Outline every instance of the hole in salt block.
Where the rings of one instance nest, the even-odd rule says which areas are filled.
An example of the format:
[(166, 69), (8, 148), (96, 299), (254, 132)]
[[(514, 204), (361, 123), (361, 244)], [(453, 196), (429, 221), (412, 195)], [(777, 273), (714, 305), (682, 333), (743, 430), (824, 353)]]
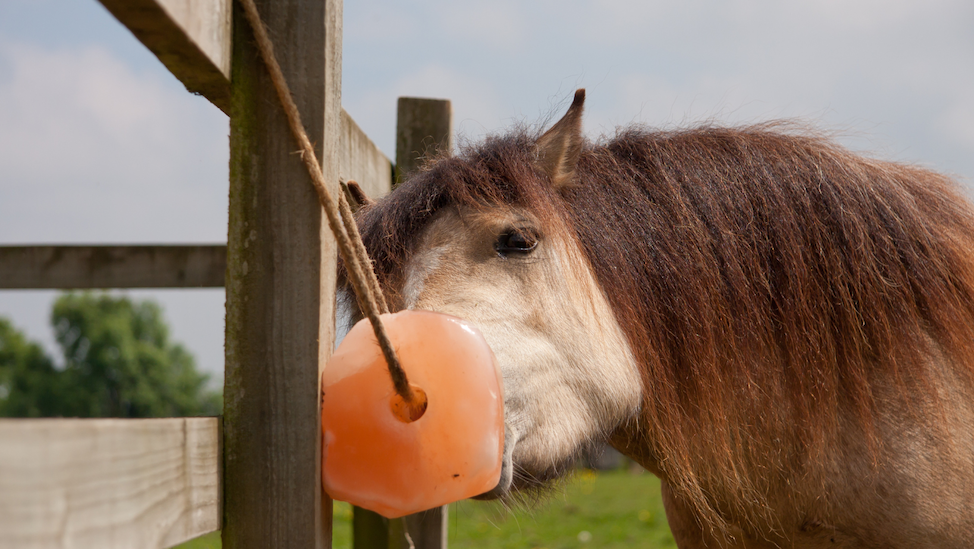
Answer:
[(426, 412), (428, 405), (428, 399), (425, 391), (421, 388), (414, 385), (410, 384), (414, 397), (413, 402), (407, 402), (398, 393), (393, 395), (391, 399), (391, 408), (394, 415), (401, 421), (405, 423), (411, 423), (421, 418)]

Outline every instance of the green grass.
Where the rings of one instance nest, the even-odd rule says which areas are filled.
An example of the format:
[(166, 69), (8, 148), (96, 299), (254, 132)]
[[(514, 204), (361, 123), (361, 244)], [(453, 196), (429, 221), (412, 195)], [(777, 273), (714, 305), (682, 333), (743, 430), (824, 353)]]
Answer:
[[(449, 525), (449, 548), (454, 549), (484, 549), (507, 548), (541, 549), (590, 548), (609, 549), (638, 547), (651, 549), (676, 547), (667, 525), (659, 493), (659, 480), (649, 473), (634, 474), (624, 470), (597, 473), (581, 471), (539, 502), (510, 510), (496, 502), (463, 501), (450, 506)], [(334, 549), (351, 549), (351, 506), (342, 502), (335, 502)], [(219, 547), (219, 533), (214, 533), (178, 547), (182, 549), (211, 549)]]
[(582, 471), (533, 509), (509, 511), (499, 504), (465, 501), (451, 506), (449, 546), (453, 548), (541, 548), (554, 549), (588, 547), (609, 549), (638, 547), (651, 548), (676, 547), (667, 525), (659, 493), (659, 480), (648, 473), (636, 475), (623, 470), (598, 473)]
[(194, 539), (176, 546), (179, 549), (221, 549), (222, 545), (219, 530)]

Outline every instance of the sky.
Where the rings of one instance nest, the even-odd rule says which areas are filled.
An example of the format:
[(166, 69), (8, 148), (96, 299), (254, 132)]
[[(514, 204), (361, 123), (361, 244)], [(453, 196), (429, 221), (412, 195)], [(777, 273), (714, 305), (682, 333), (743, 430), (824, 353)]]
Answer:
[[(490, 2), (378, 0), (369, 2), (349, 0), (344, 5), (343, 106), (386, 154), (394, 158), (396, 99), (401, 95), (452, 99), (459, 142), (472, 142), (516, 124), (542, 124), (560, 117), (577, 87), (587, 88), (584, 128), (589, 137), (611, 136), (617, 127), (635, 123), (667, 129), (702, 123), (739, 124), (786, 118), (828, 132), (844, 145), (875, 157), (914, 163), (952, 174), (974, 195), (974, 3), (969, 0), (624, 0), (614, 1), (494, 0)], [(203, 98), (192, 95), (95, 0), (1, 0), (0, 5), (0, 244), (225, 243), (227, 234), (228, 118)], [(223, 290), (128, 290), (133, 299), (153, 298), (163, 306), (174, 337), (193, 352), (200, 367), (220, 382), (223, 365)], [(47, 318), (57, 291), (0, 291), (0, 313), (56, 354)]]

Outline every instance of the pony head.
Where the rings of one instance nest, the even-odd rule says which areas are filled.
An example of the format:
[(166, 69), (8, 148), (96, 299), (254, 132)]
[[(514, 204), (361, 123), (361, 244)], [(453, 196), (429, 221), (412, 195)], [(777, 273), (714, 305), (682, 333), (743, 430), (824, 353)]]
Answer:
[(897, 428), (905, 422), (941, 435), (954, 427), (943, 420), (954, 407), (943, 388), (946, 370), (969, 383), (974, 373), (974, 213), (950, 178), (919, 168), (864, 158), (806, 132), (775, 124), (738, 128), (705, 127), (668, 132), (629, 128), (599, 145), (588, 143), (580, 133), (584, 92), (580, 90), (565, 116), (544, 133), (519, 130), (470, 146), (455, 157), (434, 158), (390, 195), (360, 210), (358, 224), (392, 308), (432, 309), (463, 318), (480, 328), (497, 356), (505, 386), (505, 464), (500, 484), (487, 497), (542, 483), (562, 472), (591, 443), (606, 440), (658, 475), (700, 520), (719, 527), (727, 522), (775, 524), (775, 510), (841, 507), (842, 490), (866, 477), (856, 474), (892, 457)]
[(541, 137), (532, 138), (525, 134), (491, 140), (491, 146), (469, 156), (439, 159), (399, 187), (391, 196), (362, 211), (360, 226), (392, 308), (433, 310), (461, 317), (479, 328), (495, 353), (505, 386), (505, 450), (500, 484), (484, 497), (502, 496), (514, 486), (522, 488), (537, 485), (562, 473), (592, 441), (604, 441), (613, 428), (636, 413), (640, 400), (640, 377), (626, 339), (563, 214), (560, 193), (575, 184), (575, 168), (584, 147), (580, 124), (585, 91), (580, 90), (567, 114)]

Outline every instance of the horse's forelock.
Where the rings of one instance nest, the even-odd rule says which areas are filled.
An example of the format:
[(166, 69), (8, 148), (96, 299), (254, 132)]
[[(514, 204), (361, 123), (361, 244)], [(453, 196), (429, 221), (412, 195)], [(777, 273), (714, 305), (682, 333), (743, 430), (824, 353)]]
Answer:
[(394, 193), (359, 211), (358, 219), (363, 238), (374, 262), (377, 274), (386, 289), (393, 293), (402, 283), (403, 271), (421, 234), (437, 214), (447, 208), (465, 208), (474, 210), (513, 206), (524, 208), (534, 213), (545, 228), (563, 228), (562, 215), (556, 208), (560, 205), (553, 198), (555, 191), (549, 188), (540, 169), (535, 162), (533, 144), (537, 136), (527, 130), (519, 130), (508, 135), (488, 137), (483, 143), (466, 147), (457, 156), (434, 158), (400, 185)]

